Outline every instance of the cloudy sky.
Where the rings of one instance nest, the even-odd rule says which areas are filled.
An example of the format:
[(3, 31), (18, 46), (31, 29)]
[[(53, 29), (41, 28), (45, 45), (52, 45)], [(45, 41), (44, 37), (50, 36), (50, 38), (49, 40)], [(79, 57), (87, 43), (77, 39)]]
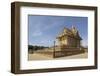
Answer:
[(86, 17), (79, 17), (63, 16), (50, 16), (34, 15), (29, 15), (28, 18), (28, 43), (29, 45), (33, 45), (48, 46), (52, 46), (54, 41), (55, 41), (57, 36), (58, 36), (61, 31), (62, 33), (62, 31), (64, 27), (71, 28), (73, 26), (74, 26), (78, 29), (79, 33), (83, 40), (82, 39), (82, 44), (83, 46), (87, 46), (88, 42), (88, 18)]

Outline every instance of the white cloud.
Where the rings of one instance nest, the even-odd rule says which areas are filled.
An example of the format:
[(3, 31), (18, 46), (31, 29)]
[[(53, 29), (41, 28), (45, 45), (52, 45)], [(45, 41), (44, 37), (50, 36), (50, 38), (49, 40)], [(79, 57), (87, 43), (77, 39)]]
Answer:
[(39, 30), (35, 30), (34, 32), (33, 30), (33, 37), (41, 36), (42, 34), (43, 33)]
[(88, 46), (88, 42), (89, 41), (85, 40), (83, 41), (82, 42), (82, 46), (87, 47)]

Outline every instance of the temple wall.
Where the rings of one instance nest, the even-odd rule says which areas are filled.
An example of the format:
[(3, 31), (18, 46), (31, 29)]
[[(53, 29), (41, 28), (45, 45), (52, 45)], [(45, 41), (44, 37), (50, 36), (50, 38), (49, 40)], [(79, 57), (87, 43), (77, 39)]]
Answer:
[(73, 38), (69, 37), (67, 38), (68, 42), (67, 46), (72, 47), (76, 46), (76, 40)]
[(61, 46), (66, 45), (66, 47), (80, 47), (80, 40), (70, 37), (66, 37), (66, 38), (61, 39), (59, 42)]

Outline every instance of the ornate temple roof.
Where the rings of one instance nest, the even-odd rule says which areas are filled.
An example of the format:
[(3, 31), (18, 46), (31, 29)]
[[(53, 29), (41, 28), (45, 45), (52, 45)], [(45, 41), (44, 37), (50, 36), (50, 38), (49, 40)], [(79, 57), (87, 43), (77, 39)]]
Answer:
[(74, 27), (73, 28), (73, 25), (71, 29), (64, 27), (63, 31), (58, 35), (57, 39), (63, 37), (64, 36), (68, 36), (74, 38), (78, 38), (76, 39), (82, 40), (82, 39), (79, 34), (78, 30)]

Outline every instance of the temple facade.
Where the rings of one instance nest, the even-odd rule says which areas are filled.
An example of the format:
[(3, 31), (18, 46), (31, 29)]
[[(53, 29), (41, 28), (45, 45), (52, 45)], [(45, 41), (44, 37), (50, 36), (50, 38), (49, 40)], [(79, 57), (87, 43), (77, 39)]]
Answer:
[(63, 30), (57, 37), (58, 42), (61, 47), (72, 47), (76, 48), (80, 47), (82, 38), (80, 36), (78, 31), (75, 27), (71, 26), (73, 27), (70, 29), (69, 29), (65, 27), (64, 28)]

